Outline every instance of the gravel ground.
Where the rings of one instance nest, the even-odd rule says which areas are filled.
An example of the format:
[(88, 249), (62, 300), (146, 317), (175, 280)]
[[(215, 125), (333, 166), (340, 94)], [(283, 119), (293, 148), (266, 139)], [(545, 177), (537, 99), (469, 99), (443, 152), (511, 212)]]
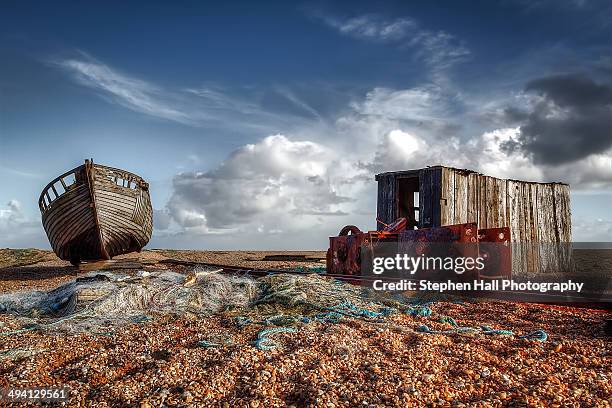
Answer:
[[(279, 268), (290, 268), (302, 266), (325, 266), (326, 251), (200, 251), (178, 250), (151, 250), (146, 252), (174, 259), (213, 263), (224, 265), (258, 268), (268, 268), (272, 269)], [(302, 255), (306, 257), (306, 261), (270, 261), (263, 259), (267, 256), (281, 254), (286, 256), (295, 255), (299, 256)]]
[[(122, 327), (113, 334), (46, 335), (34, 332), (11, 336), (11, 341), (2, 345), (2, 349), (42, 351), (35, 355), (18, 360), (6, 358), (0, 361), (0, 386), (31, 386), (68, 385), (72, 390), (70, 406), (147, 406), (174, 405), (263, 407), (272, 406), (423, 406), (428, 405), (469, 406), (608, 406), (612, 397), (611, 342), (602, 334), (603, 314), (584, 311), (566, 311), (492, 302), (462, 305), (440, 302), (432, 307), (434, 314), (441, 311), (464, 325), (488, 324), (522, 333), (537, 327), (544, 328), (551, 337), (543, 343), (502, 336), (469, 336), (421, 334), (413, 330), (423, 321), (433, 328), (442, 326), (428, 318), (419, 318), (402, 315), (387, 318), (383, 324), (348, 318), (343, 324), (313, 323), (301, 326), (298, 333), (277, 334), (281, 347), (271, 351), (261, 351), (251, 345), (262, 326), (252, 325), (238, 328), (231, 319), (218, 316), (203, 320), (163, 319)], [(198, 340), (215, 339), (221, 335), (234, 344), (216, 348), (198, 347)], [(11, 326), (10, 318), (2, 317), (5, 329)]]
[(50, 260), (57, 259), (54, 252), (36, 249), (18, 249), (0, 248), (0, 269), (11, 266), (22, 266)]
[[(69, 262), (60, 260), (52, 251), (0, 249), (0, 293), (4, 293), (19, 290), (52, 288), (68, 282), (79, 276), (79, 269), (72, 266)], [(198, 251), (176, 250), (146, 250), (138, 254), (129, 254), (115, 257), (114, 260), (138, 258), (140, 261), (149, 263), (170, 258), (173, 259), (257, 268), (268, 268), (275, 269), (316, 266), (325, 266), (325, 251)], [(276, 255), (274, 254), (291, 255), (306, 255), (307, 261), (267, 261), (263, 260), (266, 255)]]
[[(516, 303), (486, 302), (459, 304), (440, 301), (432, 305), (433, 314), (429, 317), (393, 315), (378, 323), (350, 317), (337, 324), (318, 322), (298, 325), (298, 332), (277, 334), (279, 347), (269, 351), (258, 350), (252, 343), (263, 326), (255, 324), (238, 327), (230, 316), (220, 315), (204, 319), (163, 317), (114, 329), (110, 332), (70, 334), (32, 331), (0, 338), (0, 387), (67, 385), (72, 389), (69, 406), (187, 406), (220, 407), (317, 406), (330, 407), (381, 406), (523, 406), (560, 407), (564, 406), (607, 407), (612, 397), (612, 342), (603, 332), (604, 319), (611, 317), (606, 313), (564, 308), (548, 308)], [(421, 323), (438, 330), (449, 327), (436, 321), (440, 315), (453, 317), (461, 326), (487, 325), (521, 334), (540, 328), (550, 335), (544, 343), (505, 336), (423, 334), (415, 330)], [(12, 317), (0, 314), (0, 332), (20, 328)], [(229, 344), (208, 349), (197, 344), (199, 340), (219, 341), (225, 339)], [(44, 281), (55, 286), (55, 277)], [(7, 281), (0, 280), (2, 287), (7, 288)], [(211, 255), (199, 254), (204, 259)]]

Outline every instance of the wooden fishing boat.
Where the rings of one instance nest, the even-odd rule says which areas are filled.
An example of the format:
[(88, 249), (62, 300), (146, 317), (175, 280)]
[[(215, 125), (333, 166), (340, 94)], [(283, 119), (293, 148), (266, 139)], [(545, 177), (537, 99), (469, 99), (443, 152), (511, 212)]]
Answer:
[(84, 164), (63, 174), (52, 181), (45, 187), (39, 198), (39, 205), (42, 215), (42, 222), (54, 252), (63, 260), (67, 260), (75, 265), (84, 260), (110, 259), (114, 256), (140, 250), (149, 242), (152, 232), (152, 209), (149, 192), (149, 185), (140, 177), (130, 172), (93, 163), (93, 160), (85, 160)]

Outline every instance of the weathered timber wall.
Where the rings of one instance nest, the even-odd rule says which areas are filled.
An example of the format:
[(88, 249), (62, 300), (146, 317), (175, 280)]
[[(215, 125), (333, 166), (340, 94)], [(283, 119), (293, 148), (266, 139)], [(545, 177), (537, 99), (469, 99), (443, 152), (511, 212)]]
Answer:
[(514, 233), (512, 238), (514, 242), (571, 242), (571, 218), (569, 188), (567, 184), (551, 183), (539, 183), (500, 179), (471, 172), (449, 168), (441, 168), (441, 224), (446, 225), (470, 222), (478, 222), (480, 228), (490, 228), (510, 226)]
[[(438, 166), (411, 172), (386, 173), (377, 176), (378, 184), (378, 219), (386, 223), (392, 222), (398, 215), (397, 180), (403, 177), (419, 177), (419, 189), (420, 227), (432, 227), (472, 222), (476, 222), (482, 228), (510, 227), (513, 246), (513, 272), (523, 271), (534, 272), (568, 270), (571, 263), (571, 252), (568, 244), (571, 242), (571, 219), (569, 185), (557, 183), (540, 183), (501, 179), (484, 175), (470, 171)], [(562, 245), (547, 245), (561, 243)]]
[[(571, 260), (568, 243), (571, 243), (571, 219), (569, 185), (557, 183), (539, 183), (500, 179), (468, 171), (449, 168), (440, 168), (442, 173), (441, 225), (446, 225), (473, 222), (477, 222), (480, 228), (510, 227), (513, 246), (513, 271), (525, 271), (534, 272), (568, 270)], [(558, 243), (562, 245), (546, 245)]]
[(421, 228), (441, 226), (441, 207), (442, 193), (440, 189), (442, 182), (442, 172), (437, 168), (428, 168), (419, 171), (419, 227)]
[(397, 217), (397, 210), (398, 206), (396, 190), (396, 178), (392, 176), (377, 178), (378, 182), (377, 211), (377, 229), (382, 230), (384, 226), (383, 223), (388, 224), (392, 223)]

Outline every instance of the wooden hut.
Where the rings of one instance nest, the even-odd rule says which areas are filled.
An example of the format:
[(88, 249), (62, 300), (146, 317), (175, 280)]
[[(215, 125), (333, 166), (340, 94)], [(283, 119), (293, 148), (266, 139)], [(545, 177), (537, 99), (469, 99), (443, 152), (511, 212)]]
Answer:
[(497, 178), (484, 175), (474, 171), (440, 166), (434, 166), (422, 169), (382, 173), (375, 176), (378, 183), (377, 215), (378, 229), (400, 217), (407, 217), (416, 221), (419, 228), (476, 222), (480, 228), (510, 227), (513, 246), (513, 273), (521, 271), (537, 272), (548, 271), (565, 271), (572, 267), (569, 245), (571, 241), (571, 219), (569, 185), (562, 183), (541, 183)]

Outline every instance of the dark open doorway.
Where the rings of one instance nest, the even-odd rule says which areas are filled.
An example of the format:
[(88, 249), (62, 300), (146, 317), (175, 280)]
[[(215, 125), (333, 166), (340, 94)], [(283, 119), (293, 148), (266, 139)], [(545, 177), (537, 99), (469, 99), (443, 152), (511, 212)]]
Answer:
[(419, 179), (417, 175), (416, 177), (412, 177), (398, 178), (397, 181), (397, 197), (396, 195), (398, 213), (396, 218), (406, 218), (408, 221), (408, 228), (412, 229), (418, 225), (419, 221)]

